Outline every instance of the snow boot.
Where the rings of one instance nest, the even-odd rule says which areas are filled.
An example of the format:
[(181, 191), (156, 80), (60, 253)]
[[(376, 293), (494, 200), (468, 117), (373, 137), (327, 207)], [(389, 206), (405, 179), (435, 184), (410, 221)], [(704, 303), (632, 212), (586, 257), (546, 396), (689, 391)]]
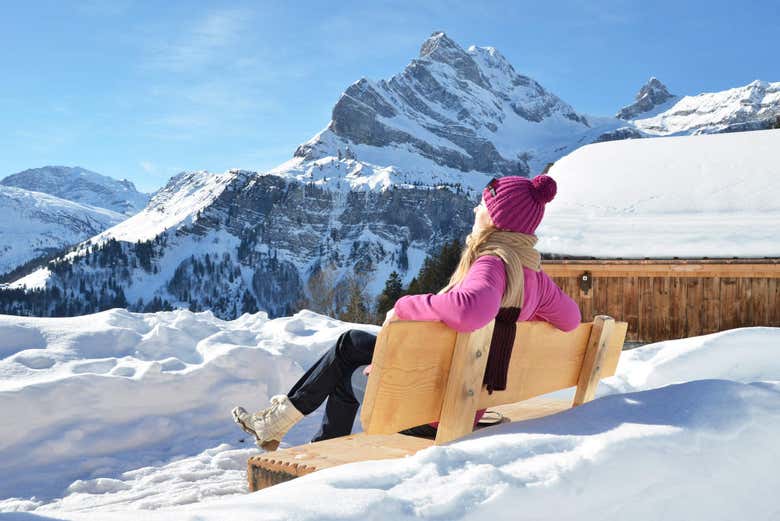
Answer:
[(243, 407), (235, 407), (232, 411), (233, 420), (246, 432), (254, 436), (259, 447), (267, 451), (275, 451), (278, 447), (283, 436), (299, 421), (303, 418), (303, 414), (292, 404), (286, 395), (276, 395), (271, 398), (271, 406), (250, 415)]

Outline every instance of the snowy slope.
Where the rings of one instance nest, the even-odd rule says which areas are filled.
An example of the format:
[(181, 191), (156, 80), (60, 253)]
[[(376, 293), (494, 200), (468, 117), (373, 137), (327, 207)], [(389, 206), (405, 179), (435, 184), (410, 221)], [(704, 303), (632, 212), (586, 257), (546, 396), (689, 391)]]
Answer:
[(43, 193), (7, 186), (0, 185), (0, 274), (5, 273), (31, 259), (66, 248), (90, 237), (122, 221), (126, 216), (106, 209), (77, 203)]
[(669, 135), (694, 134), (728, 132), (768, 128), (780, 114), (780, 82), (773, 83), (756, 80), (747, 85), (719, 92), (698, 94), (670, 100), (674, 105), (659, 113), (639, 114), (630, 119), (638, 129), (650, 135), (664, 136)]
[(550, 171), (558, 185), (558, 195), (547, 207), (545, 216), (537, 233), (540, 237), (539, 248), (545, 252), (604, 257), (747, 257), (780, 256), (780, 165), (777, 161), (777, 152), (780, 148), (780, 130), (765, 130), (752, 132), (620, 141), (588, 145), (557, 161)]
[[(214, 200), (237, 175), (236, 171), (230, 171), (223, 174), (213, 174), (203, 171), (181, 172), (171, 179), (166, 186), (156, 192), (145, 209), (126, 219), (120, 218), (111, 223), (115, 225), (94, 235), (80, 238), (83, 242), (75, 246), (73, 251), (65, 255), (66, 260), (84, 256), (88, 249), (112, 239), (132, 244), (138, 241), (147, 241), (164, 232), (169, 231), (174, 235), (178, 227), (192, 224), (201, 210)], [(133, 302), (139, 297), (147, 297), (170, 278), (182, 257), (191, 255), (199, 248), (186, 238), (178, 243), (179, 248), (172, 248), (167, 253), (176, 260), (172, 263), (166, 259), (161, 259), (160, 265), (161, 269), (158, 273), (147, 273), (141, 270), (135, 273), (135, 286), (127, 290), (127, 296)], [(49, 269), (45, 267), (32, 272), (8, 285), (12, 288), (44, 288), (52, 276)], [(211, 252), (220, 247), (211, 248)]]
[(52, 166), (46, 166), (39, 168), (29, 169), (6, 177), (0, 180), (0, 184), (49, 194), (66, 200), (107, 209), (125, 215), (132, 215), (143, 208), (146, 204), (149, 198), (148, 194), (138, 192), (132, 182), (125, 179), (119, 180), (90, 171), (80, 167)]
[[(238, 402), (254, 408), (285, 389), (349, 325), (305, 311), (291, 317), (269, 320), (261, 313), (225, 323), (208, 313), (177, 312), (145, 314), (114, 310), (90, 316), (62, 319), (0, 317), (0, 338), (6, 339), (0, 361), (0, 414), (17, 421), (0, 425), (0, 456), (5, 468), (0, 481), (0, 511), (24, 511), (51, 519), (324, 519), (477, 519), (619, 519), (656, 520), (662, 511), (665, 519), (776, 519), (777, 463), (780, 453), (775, 441), (780, 431), (780, 328), (747, 328), (644, 346), (622, 354), (616, 376), (603, 381), (595, 401), (547, 418), (487, 429), (447, 446), (435, 447), (403, 460), (360, 463), (324, 471), (255, 494), (245, 495), (245, 458), (257, 451), (239, 442), (244, 435), (229, 419), (228, 408)], [(316, 414), (290, 432), (288, 443), (303, 443), (315, 432), (319, 418)]]
[(172, 230), (184, 223), (191, 223), (199, 211), (213, 202), (236, 176), (235, 170), (219, 174), (214, 174), (204, 171), (187, 171), (172, 177), (164, 187), (157, 191), (145, 207), (139, 212), (116, 226), (106, 230), (93, 239), (93, 243), (102, 241), (109, 238), (130, 242), (148, 240), (167, 230)]

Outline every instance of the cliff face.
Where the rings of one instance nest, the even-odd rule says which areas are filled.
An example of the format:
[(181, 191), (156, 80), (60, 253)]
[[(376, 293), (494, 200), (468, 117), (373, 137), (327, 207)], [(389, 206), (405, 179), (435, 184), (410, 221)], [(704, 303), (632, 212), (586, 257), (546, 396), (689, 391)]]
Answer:
[(336, 155), (337, 148), (362, 146), (358, 159), (377, 164), (387, 163), (374, 160), (392, 150), (402, 154), (409, 151), (438, 165), (466, 172), (481, 172), (499, 175), (529, 175), (554, 157), (556, 148), (565, 147), (580, 138), (615, 128), (621, 124), (613, 121), (599, 123), (595, 131), (587, 118), (532, 79), (517, 73), (509, 62), (494, 48), (472, 46), (466, 51), (440, 31), (424, 42), (417, 57), (400, 73), (387, 80), (373, 81), (362, 79), (350, 86), (335, 105), (331, 122), (323, 132), (297, 150), (296, 156), (309, 160)]

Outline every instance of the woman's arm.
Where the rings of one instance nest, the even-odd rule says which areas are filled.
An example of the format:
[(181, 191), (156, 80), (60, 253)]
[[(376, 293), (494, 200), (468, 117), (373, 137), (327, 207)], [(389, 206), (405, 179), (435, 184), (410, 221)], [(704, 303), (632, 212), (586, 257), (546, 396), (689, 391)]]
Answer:
[(441, 321), (449, 327), (460, 332), (467, 332), (476, 330), (490, 322), (498, 312), (506, 282), (506, 274), (503, 262), (499, 257), (486, 255), (478, 258), (471, 267), (461, 285), (444, 294), (407, 295), (399, 299), (394, 306), (395, 314), (401, 320)]
[(576, 328), (581, 322), (581, 313), (579, 307), (575, 301), (560, 289), (550, 277), (542, 271), (542, 275), (539, 279), (540, 284), (539, 289), (541, 294), (539, 305), (533, 317), (533, 320), (542, 320), (550, 323), (563, 331), (570, 331)]

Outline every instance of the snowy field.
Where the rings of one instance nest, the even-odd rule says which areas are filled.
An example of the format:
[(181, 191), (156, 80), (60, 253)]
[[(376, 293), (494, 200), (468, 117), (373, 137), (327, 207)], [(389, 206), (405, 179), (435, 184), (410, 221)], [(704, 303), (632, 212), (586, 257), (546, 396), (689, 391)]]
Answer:
[(557, 161), (549, 172), (558, 184), (558, 195), (547, 207), (544, 219), (537, 232), (540, 238), (538, 248), (544, 252), (603, 257), (747, 257), (780, 256), (780, 130), (768, 130), (725, 134), (640, 139), (591, 144), (580, 148)]
[[(328, 470), (253, 494), (246, 494), (246, 459), (257, 451), (230, 419), (229, 410), (235, 403), (258, 408), (272, 394), (286, 391), (303, 370), (345, 330), (356, 326), (376, 333), (377, 327), (344, 323), (306, 311), (270, 321), (263, 312), (230, 321), (184, 310), (146, 314), (112, 310), (89, 316), (53, 319), (0, 316), (0, 513), (0, 519), (187, 520), (260, 519), (489, 519), (780, 520), (778, 464), (780, 460), (780, 328), (743, 328), (700, 337), (651, 344), (623, 353), (617, 375), (601, 383), (596, 400), (576, 409), (528, 422), (493, 427), (447, 446), (427, 449), (410, 458), (386, 462), (365, 462)], [(293, 428), (287, 441), (292, 444), (305, 443), (318, 427), (318, 413)]]

